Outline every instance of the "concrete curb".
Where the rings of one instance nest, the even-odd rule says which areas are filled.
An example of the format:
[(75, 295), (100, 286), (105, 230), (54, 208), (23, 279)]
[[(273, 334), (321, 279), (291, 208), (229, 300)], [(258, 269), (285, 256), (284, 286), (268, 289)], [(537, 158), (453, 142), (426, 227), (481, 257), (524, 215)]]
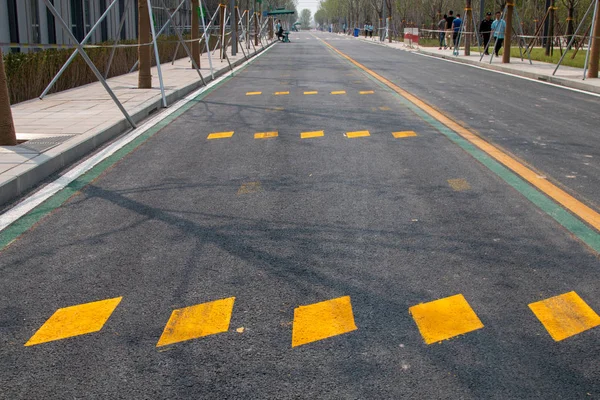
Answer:
[[(107, 142), (131, 130), (129, 123), (124, 118), (118, 122), (109, 124), (101, 131), (76, 136), (53, 148), (33, 158), (28, 162), (11, 169), (0, 176), (0, 206), (5, 204), (18, 197), (54, 173), (78, 161)], [(142, 121), (161, 108), (162, 101), (159, 96), (155, 101), (148, 102), (143, 109), (131, 115), (136, 124)], [(203, 86), (199, 78), (198, 81), (178, 89), (167, 96), (168, 104), (172, 104)], [(230, 72), (229, 66), (214, 72), (214, 79), (224, 75)], [(273, 42), (249, 55), (248, 60), (264, 51), (276, 42)], [(236, 67), (247, 61), (245, 57), (231, 63), (232, 68)], [(203, 78), (207, 84), (213, 80), (212, 76), (207, 76)]]

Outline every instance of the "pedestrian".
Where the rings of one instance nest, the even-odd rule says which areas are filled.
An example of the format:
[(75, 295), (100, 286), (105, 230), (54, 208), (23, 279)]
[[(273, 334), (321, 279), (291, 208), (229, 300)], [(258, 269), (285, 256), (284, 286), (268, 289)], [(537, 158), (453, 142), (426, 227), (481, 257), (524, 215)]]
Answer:
[(446, 46), (443, 48), (446, 49), (447, 47), (452, 41), (453, 29), (452, 31), (453, 26), (453, 22), (455, 18), (453, 14), (454, 14), (452, 10), (450, 10), (447, 17), (446, 18), (446, 24), (445, 28), (446, 32)]
[(374, 28), (372, 24), (370, 24), (369, 27), (369, 37), (372, 38), (373, 34), (373, 32)]
[(364, 34), (365, 38), (367, 38), (369, 29), (367, 28), (369, 27), (368, 23), (365, 23), (364, 26)]
[(276, 35), (278, 39), (278, 41), (282, 39), (283, 37), (283, 30), (280, 19), (278, 20), (276, 24)]
[(458, 13), (456, 17), (453, 21), (453, 43), (455, 49), (459, 46), (459, 35), (462, 24), (462, 21), (459, 14)]
[(445, 30), (447, 14), (444, 14), (443, 18), (439, 21), (437, 25), (439, 33), (439, 50), (443, 50), (442, 49), (443, 46), (445, 50), (446, 49), (445, 36)]
[(485, 18), (481, 22), (479, 27), (479, 31), (481, 35), (483, 40), (483, 44), (485, 55), (489, 55), (489, 45), (492, 28), (491, 12), (487, 12)]
[(495, 19), (492, 24), (491, 28), (496, 42), (495, 43), (494, 52), (497, 57), (499, 56), (499, 52), (503, 45), (505, 32), (506, 28), (506, 24), (505, 20), (501, 18), (502, 13), (498, 10), (495, 15)]

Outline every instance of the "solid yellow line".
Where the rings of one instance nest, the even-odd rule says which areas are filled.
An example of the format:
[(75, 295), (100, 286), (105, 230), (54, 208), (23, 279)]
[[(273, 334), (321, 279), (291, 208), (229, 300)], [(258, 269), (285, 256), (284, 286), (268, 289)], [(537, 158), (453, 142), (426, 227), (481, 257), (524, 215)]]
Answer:
[(600, 231), (600, 214), (544, 178), (540, 178), (538, 174), (501, 150), (473, 133), (439, 111), (428, 105), (417, 97), (402, 89), (390, 81), (336, 49), (336, 48), (323, 41), (331, 49), (376, 79), (381, 82), (443, 124), (460, 135), (464, 138), (502, 164), (510, 169), (538, 189), (573, 213), (596, 229)]
[(346, 91), (342, 90), (343, 91), (332, 91), (331, 94), (333, 95), (337, 95), (346, 94)]
[(304, 95), (313, 95), (319, 93), (316, 91), (306, 91), (305, 90)]

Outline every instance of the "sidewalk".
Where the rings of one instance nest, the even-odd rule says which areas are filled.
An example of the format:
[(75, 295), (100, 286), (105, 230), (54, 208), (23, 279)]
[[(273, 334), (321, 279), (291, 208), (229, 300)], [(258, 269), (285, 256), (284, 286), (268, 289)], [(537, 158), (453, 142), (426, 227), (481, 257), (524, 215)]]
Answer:
[(502, 64), (501, 58), (494, 58), (491, 64), (489, 63), (490, 57), (486, 55), (480, 63), (480, 55), (476, 46), (472, 47), (471, 56), (463, 56), (464, 49), (461, 50), (458, 56), (454, 56), (451, 50), (440, 50), (436, 47), (421, 47), (414, 45), (411, 47), (402, 42), (382, 43), (378, 39), (372, 40), (361, 37), (357, 39), (364, 41), (401, 50), (417, 52), (426, 55), (454, 61), (489, 69), (534, 79), (576, 89), (600, 94), (600, 79), (589, 79), (583, 80), (583, 69), (565, 66), (561, 66), (553, 77), (552, 74), (557, 65), (533, 60), (531, 65), (526, 57), (523, 61), (519, 58), (511, 57), (511, 64)]
[[(18, 146), (0, 146), (0, 206), (17, 197), (60, 169), (76, 161), (113, 138), (131, 130), (129, 123), (100, 83), (97, 82), (47, 96), (42, 100), (36, 99), (17, 104), (11, 107), (18, 140), (27, 140)], [(152, 69), (153, 89), (137, 89), (137, 72), (111, 78), (107, 82), (136, 124), (161, 108), (161, 94), (156, 66)], [(161, 64), (167, 102), (170, 105), (202, 86), (199, 76), (187, 57), (176, 61), (173, 65), (169, 61)], [(231, 70), (226, 60), (220, 61), (218, 50), (212, 57), (215, 79)], [(212, 80), (209, 65), (208, 55), (201, 55), (201, 72), (206, 83)], [(228, 47), (228, 55), (233, 68), (246, 60), (241, 49), (234, 58)], [(256, 53), (251, 49), (250, 58), (263, 50), (256, 47)]]

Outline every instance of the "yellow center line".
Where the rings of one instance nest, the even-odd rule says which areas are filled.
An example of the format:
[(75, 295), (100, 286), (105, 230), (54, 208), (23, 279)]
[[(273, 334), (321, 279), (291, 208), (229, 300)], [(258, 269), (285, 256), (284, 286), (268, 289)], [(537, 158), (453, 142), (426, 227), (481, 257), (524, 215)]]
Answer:
[(279, 92), (275, 92), (275, 95), (289, 95), (289, 91), (281, 91)]
[(339, 95), (346, 94), (346, 91), (344, 90), (340, 90), (342, 91), (332, 91), (331, 94), (334, 95)]
[(399, 138), (412, 137), (417, 136), (416, 132), (412, 131), (400, 131), (398, 132), (393, 132), (392, 134), (394, 138)]
[(320, 137), (324, 136), (324, 131), (312, 131), (310, 132), (303, 132), (301, 133), (301, 137), (302, 139), (311, 138)]
[(318, 94), (318, 91), (306, 91), (305, 90), (304, 95), (311, 95)]
[(374, 94), (374, 91), (359, 91), (359, 94), (363, 95)]
[(367, 130), (363, 130), (365, 131), (361, 131), (347, 132), (347, 137), (350, 138), (365, 137), (370, 136), (370, 132)]
[(263, 93), (259, 91), (255, 91), (257, 92), (247, 92), (246, 95), (247, 96), (261, 95)]
[(600, 232), (600, 214), (555, 185), (547, 180), (540, 177), (537, 173), (509, 155), (504, 151), (481, 138), (461, 125), (415, 96), (404, 90), (390, 81), (356, 61), (329, 44), (323, 41), (323, 43), (341, 56), (379, 81), (421, 109), (432, 117), (464, 138), (496, 160), (511, 170), (555, 201), (560, 204)]
[(278, 137), (278, 132), (274, 131), (272, 132), (263, 132), (255, 133), (254, 138), (257, 139), (265, 139)]
[(228, 132), (217, 132), (209, 134), (207, 137), (208, 140), (219, 139), (232, 137), (234, 133), (234, 131), (230, 131)]

